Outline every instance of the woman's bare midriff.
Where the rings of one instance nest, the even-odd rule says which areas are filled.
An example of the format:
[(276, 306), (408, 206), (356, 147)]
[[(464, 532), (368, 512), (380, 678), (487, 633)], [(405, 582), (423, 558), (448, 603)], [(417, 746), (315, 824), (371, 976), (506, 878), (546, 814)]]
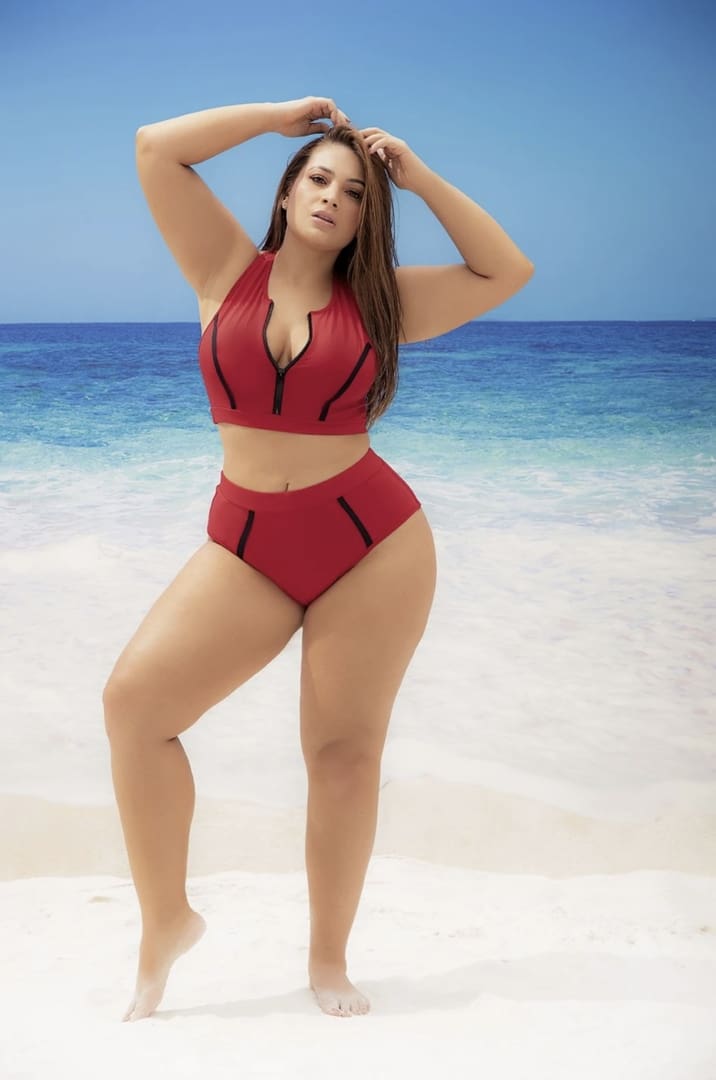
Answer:
[(243, 487), (262, 492), (281, 492), (309, 486), (327, 479), (346, 469), (360, 459), (370, 447), (370, 436), (366, 433), (339, 435), (318, 435), (277, 431), (218, 422), (217, 426), (222, 441), (224, 453), (223, 471), (227, 479)]

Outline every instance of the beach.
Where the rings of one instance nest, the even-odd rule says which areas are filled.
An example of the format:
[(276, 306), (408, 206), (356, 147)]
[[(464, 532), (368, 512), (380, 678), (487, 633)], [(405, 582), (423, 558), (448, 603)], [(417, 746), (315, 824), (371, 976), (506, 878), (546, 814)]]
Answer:
[[(507, 368), (489, 326), (453, 336), (449, 370), (438, 348), (410, 352), (393, 418), (377, 430), (372, 445), (416, 490), (434, 531), (439, 579), (430, 620), (396, 699), (383, 758), (376, 841), (348, 950), (348, 976), (371, 1001), (370, 1014), (345, 1019), (322, 1014), (307, 983), (308, 903), (304, 859), (306, 776), (297, 732), (301, 631), (270, 664), (181, 735), (197, 785), (187, 888), (191, 904), (207, 919), (208, 933), (174, 967), (158, 1011), (136, 1024), (119, 1022), (133, 988), (141, 921), (113, 793), (101, 695), (115, 659), (157, 596), (205, 538), (206, 515), (221, 461), (195, 377), (177, 381), (171, 412), (138, 422), (135, 404), (159, 386), (153, 337), (127, 351), (136, 373), (127, 385), (97, 377), (90, 429), (64, 408), (60, 387), (30, 433), (21, 430), (22, 403), (12, 399), (11, 438), (3, 446), (2, 645), (0, 756), (0, 945), (4, 966), (0, 1076), (12, 1080), (61, 1075), (147, 1078), (168, 1067), (176, 1077), (433, 1076), (438, 1069), (453, 1079), (715, 1080), (716, 904), (713, 612), (713, 439), (679, 407), (703, 389), (681, 356), (678, 382), (666, 405), (657, 375), (625, 378), (619, 410), (609, 410), (615, 376), (613, 355), (603, 368), (584, 338), (584, 359), (530, 368), (529, 339), (548, 330), (501, 330), (499, 343), (524, 358)], [(88, 327), (87, 347), (106, 357), (126, 331)], [(172, 350), (191, 349), (188, 329), (167, 328)], [(480, 395), (465, 377), (471, 363), (480, 376)], [(28, 353), (13, 352), (17, 383)]]

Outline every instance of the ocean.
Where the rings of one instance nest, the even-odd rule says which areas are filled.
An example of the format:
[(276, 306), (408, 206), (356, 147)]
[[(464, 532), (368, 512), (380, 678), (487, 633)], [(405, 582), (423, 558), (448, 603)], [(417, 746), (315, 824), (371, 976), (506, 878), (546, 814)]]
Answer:
[[(605, 817), (713, 807), (716, 772), (716, 571), (716, 322), (521, 322), (480, 319), (435, 340), (401, 347), (399, 394), (370, 432), (372, 445), (413, 487), (433, 528), (438, 556), (438, 584), (430, 620), (396, 700), (383, 762), (383, 780), (427, 776), (523, 793)], [(198, 367), (199, 323), (6, 324), (0, 327), (1, 506), (0, 585), (2, 589), (0, 790), (72, 803), (113, 802), (101, 693), (116, 658), (154, 601), (206, 536), (206, 519), (223, 459)], [(298, 737), (299, 632), (276, 659), (182, 736), (200, 789), (211, 797), (248, 799), (271, 806), (298, 806), (306, 795)]]

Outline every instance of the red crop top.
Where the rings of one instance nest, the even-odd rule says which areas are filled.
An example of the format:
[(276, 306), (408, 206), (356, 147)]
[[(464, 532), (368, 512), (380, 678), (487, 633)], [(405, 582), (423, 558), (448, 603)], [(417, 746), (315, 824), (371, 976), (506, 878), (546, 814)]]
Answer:
[(270, 353), (266, 332), (275, 302), (268, 296), (268, 280), (275, 252), (261, 251), (238, 278), (201, 336), (199, 344), (199, 365), (209, 400), (213, 423), (226, 422), (253, 427), (301, 433), (349, 434), (366, 432), (367, 396), (377, 373), (376, 353), (368, 337), (355, 299), (349, 285), (334, 274), (332, 298), (324, 308), (307, 313), (308, 340), (298, 354), (282, 369)]

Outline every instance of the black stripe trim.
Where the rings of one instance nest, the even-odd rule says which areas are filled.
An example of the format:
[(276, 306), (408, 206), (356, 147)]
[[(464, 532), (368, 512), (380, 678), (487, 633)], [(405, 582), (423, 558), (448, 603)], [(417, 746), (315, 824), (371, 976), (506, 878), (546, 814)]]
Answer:
[(231, 409), (236, 409), (235, 400), (221, 369), (219, 364), (217, 343), (218, 321), (218, 311), (214, 321), (212, 336), (212, 356), (216, 373), (224, 388), (229, 399)]
[(337, 501), (351, 518), (356, 526), (359, 530), (367, 546), (371, 545), (373, 541), (368, 531), (352, 507), (349, 505), (344, 497), (338, 497)]
[(249, 510), (246, 523), (237, 547), (237, 555), (243, 559), (245, 547), (252, 527), (255, 514), (255, 510)]
[(325, 403), (321, 410), (319, 420), (325, 420), (330, 407), (340, 396), (346, 392), (358, 374), (365, 361), (369, 351), (372, 347), (370, 343), (367, 343), (360, 357), (348, 378), (335, 394)]

